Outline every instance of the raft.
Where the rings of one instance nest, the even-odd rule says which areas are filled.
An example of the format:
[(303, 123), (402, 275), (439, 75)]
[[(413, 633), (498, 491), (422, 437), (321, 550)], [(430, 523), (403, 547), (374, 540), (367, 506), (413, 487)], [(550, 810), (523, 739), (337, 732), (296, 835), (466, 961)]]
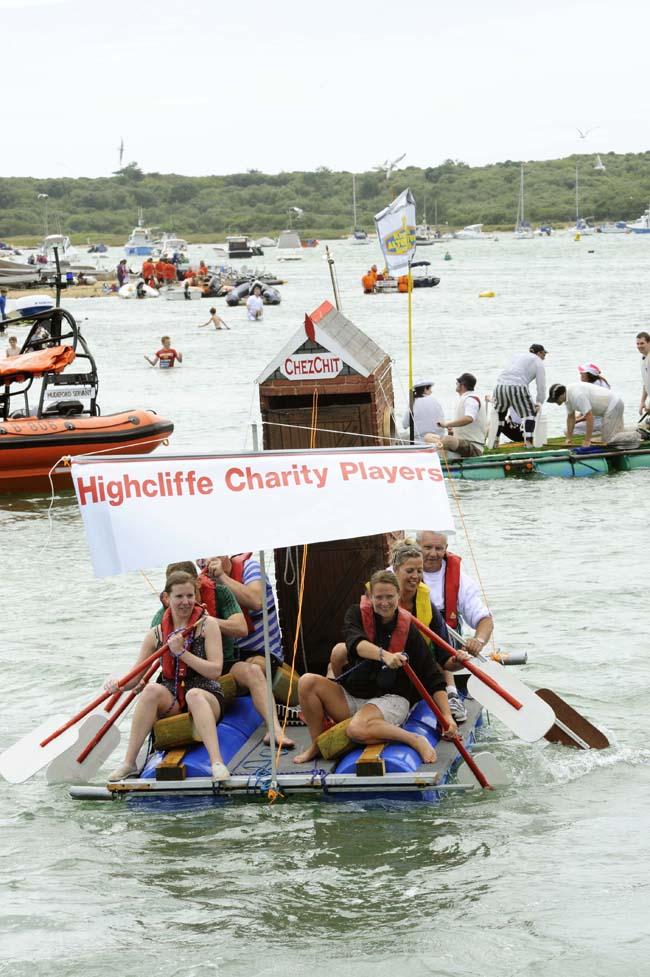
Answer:
[(604, 445), (584, 448), (579, 445), (564, 448), (564, 438), (552, 439), (544, 449), (526, 449), (520, 444), (505, 445), (494, 451), (487, 451), (480, 456), (450, 461), (442, 464), (444, 477), (476, 481), (505, 479), (511, 477), (526, 477), (538, 475), (549, 477), (570, 478), (586, 478), (606, 474), (650, 468), (650, 441), (636, 448), (614, 449)]
[[(421, 700), (412, 709), (403, 727), (425, 736), (438, 752), (435, 764), (424, 764), (413, 749), (398, 743), (387, 744), (383, 748), (355, 746), (340, 758), (327, 760), (320, 756), (314, 761), (298, 766), (293, 763), (293, 755), (308, 745), (309, 735), (306, 727), (297, 718), (287, 726), (287, 734), (296, 744), (296, 750), (283, 750), (278, 765), (278, 785), (283, 795), (299, 795), (331, 801), (346, 800), (403, 800), (435, 803), (443, 797), (446, 790), (472, 790), (472, 786), (448, 784), (461, 759), (454, 745), (440, 738), (436, 718), (426, 704)], [(249, 695), (244, 695), (227, 704), (224, 718), (218, 726), (218, 738), (223, 758), (231, 773), (230, 779), (219, 785), (212, 785), (208, 755), (202, 743), (150, 754), (139, 776), (103, 786), (72, 786), (69, 795), (78, 800), (126, 800), (140, 804), (160, 802), (185, 803), (192, 798), (207, 798), (218, 804), (234, 798), (249, 800), (267, 796), (270, 778), (270, 748), (262, 743), (267, 730)], [(459, 728), (466, 746), (471, 746), (482, 723), (482, 708), (474, 699), (466, 698), (468, 718)]]

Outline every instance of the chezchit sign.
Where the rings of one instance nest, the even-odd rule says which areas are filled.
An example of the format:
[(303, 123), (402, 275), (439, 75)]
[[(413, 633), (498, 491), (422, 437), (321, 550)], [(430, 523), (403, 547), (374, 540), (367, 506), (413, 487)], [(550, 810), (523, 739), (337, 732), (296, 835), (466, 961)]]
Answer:
[(288, 546), (381, 533), (409, 526), (451, 531), (454, 527), (439, 460), (433, 449), (408, 446), (404, 448), (348, 449), (213, 455), (184, 455), (115, 457), (87, 456), (71, 463), (72, 477), (89, 545), (95, 575), (101, 577), (190, 558)]

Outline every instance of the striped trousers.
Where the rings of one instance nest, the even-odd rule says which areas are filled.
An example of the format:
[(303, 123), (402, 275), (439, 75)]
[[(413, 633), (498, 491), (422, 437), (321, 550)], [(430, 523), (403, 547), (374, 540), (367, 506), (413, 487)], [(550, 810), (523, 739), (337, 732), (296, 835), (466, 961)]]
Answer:
[(500, 421), (504, 420), (509, 408), (512, 407), (523, 420), (535, 417), (535, 406), (530, 395), (528, 387), (511, 385), (497, 384), (493, 394), (494, 406), (499, 416)]

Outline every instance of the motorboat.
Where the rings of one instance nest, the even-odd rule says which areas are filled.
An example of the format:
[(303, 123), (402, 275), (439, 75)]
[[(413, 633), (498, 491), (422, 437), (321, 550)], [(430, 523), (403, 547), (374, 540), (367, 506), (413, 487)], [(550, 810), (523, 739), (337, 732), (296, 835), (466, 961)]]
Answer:
[[(27, 325), (30, 317), (34, 316), (41, 312), (48, 311), (54, 308), (55, 303), (53, 297), (48, 295), (31, 294), (12, 300), (10, 304), (11, 310), (17, 315), (18, 319), (22, 319), (24, 325)], [(13, 320), (12, 326), (16, 324), (16, 319)]]
[(298, 260), (302, 259), (302, 248), (299, 235), (296, 231), (290, 229), (282, 231), (278, 239), (277, 252), (278, 260)]
[(263, 248), (267, 248), (276, 247), (278, 242), (276, 238), (267, 237), (263, 237), (258, 239), (254, 242), (257, 247)]
[(96, 254), (103, 254), (108, 251), (108, 247), (104, 243), (99, 242), (90, 246), (87, 250), (87, 253)]
[(570, 229), (570, 233), (578, 236), (592, 235), (597, 233), (598, 229), (594, 226), (588, 223), (588, 220), (584, 218), (578, 218), (574, 226)]
[(643, 213), (644, 214), (635, 221), (627, 223), (626, 226), (627, 230), (635, 234), (650, 234), (650, 208)]
[[(55, 470), (60, 459), (96, 450), (120, 454), (149, 453), (169, 437), (174, 425), (151, 411), (137, 408), (110, 415), (101, 415), (97, 399), (99, 382), (95, 361), (72, 315), (62, 308), (52, 308), (12, 321), (12, 327), (27, 323), (29, 331), (18, 356), (0, 360), (0, 381), (5, 391), (0, 397), (0, 492), (22, 492), (50, 488), (50, 475), (55, 484), (69, 486), (69, 474), (62, 475)], [(75, 370), (65, 372), (73, 363)]]
[(429, 224), (424, 223), (416, 226), (416, 247), (430, 246), (441, 240), (442, 236), (432, 228)]
[(153, 242), (153, 247), (152, 256), (156, 258), (161, 258), (164, 260), (169, 260), (177, 256), (183, 261), (187, 261), (188, 242), (186, 240), (164, 231), (161, 236)]
[(12, 285), (16, 286), (33, 284), (40, 280), (40, 266), (23, 262), (15, 261), (10, 258), (0, 257), (0, 285), (4, 286), (8, 286)]
[[(437, 286), (440, 282), (440, 278), (429, 273), (429, 269), (431, 265), (430, 261), (422, 260), (422, 261), (411, 262), (412, 288), (429, 288)], [(407, 293), (408, 287), (403, 284), (400, 287), (400, 280), (392, 276), (383, 276), (376, 279), (374, 287), (374, 292), (378, 294), (400, 292)], [(405, 276), (402, 276), (402, 284), (405, 280)]]
[(619, 221), (615, 222), (610, 222), (600, 225), (597, 229), (598, 233), (609, 234), (624, 234), (629, 233), (630, 229), (625, 221)]
[(453, 238), (459, 240), (479, 240), (492, 241), (497, 240), (497, 235), (487, 233), (482, 230), (483, 225), (480, 222), (479, 224), (467, 225), (462, 229), (454, 233)]
[(263, 256), (263, 252), (261, 247), (253, 241), (244, 235), (233, 235), (227, 237), (226, 241), (228, 250), (228, 259), (236, 259), (249, 258), (255, 256)]
[(138, 224), (132, 231), (130, 236), (124, 246), (124, 251), (127, 256), (150, 256), (153, 251), (153, 238), (152, 231), (144, 226), (143, 209), (139, 208)]

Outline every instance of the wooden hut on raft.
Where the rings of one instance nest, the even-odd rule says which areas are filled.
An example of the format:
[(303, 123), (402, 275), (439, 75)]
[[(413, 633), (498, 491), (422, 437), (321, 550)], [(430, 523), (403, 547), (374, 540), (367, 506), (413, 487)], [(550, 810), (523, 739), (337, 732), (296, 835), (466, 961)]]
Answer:
[[(393, 409), (394, 405), (390, 358), (380, 347), (327, 301), (305, 318), (305, 322), (258, 378), (263, 431), (263, 447), (267, 450), (388, 446), (394, 437)], [(341, 640), (344, 613), (351, 604), (357, 602), (372, 571), (388, 566), (390, 544), (400, 531), (398, 516), (395, 535), (367, 536), (308, 545), (305, 555), (302, 546), (275, 550), (276, 589), (286, 659), (290, 657), (298, 639), (298, 669), (324, 672), (334, 643)], [(300, 622), (297, 628), (302, 562), (305, 558), (305, 582)]]

